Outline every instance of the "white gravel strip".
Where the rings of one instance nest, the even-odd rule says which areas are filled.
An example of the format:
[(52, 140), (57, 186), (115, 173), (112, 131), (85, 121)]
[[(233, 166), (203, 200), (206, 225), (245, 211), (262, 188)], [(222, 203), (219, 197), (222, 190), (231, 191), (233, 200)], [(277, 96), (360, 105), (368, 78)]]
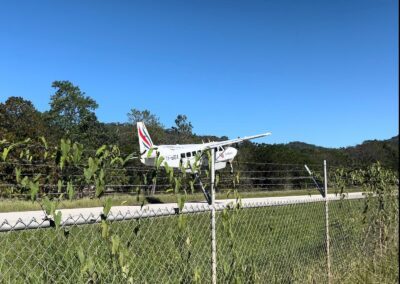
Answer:
[[(112, 220), (124, 220), (142, 217), (151, 216), (171, 215), (177, 212), (177, 203), (165, 203), (163, 204), (147, 204), (143, 206), (113, 206), (111, 209), (107, 219)], [(29, 228), (48, 227), (52, 224), (43, 211), (23, 211), (21, 212), (16, 212), (0, 213), (0, 231), (16, 230)], [(242, 207), (251, 207), (272, 206), (325, 201), (320, 195), (303, 195), (299, 196), (271, 197), (249, 198), (241, 199)], [(101, 221), (101, 215), (103, 211), (103, 207), (93, 207), (91, 208), (61, 209), (56, 211), (61, 211), (62, 215), (62, 225), (85, 224)], [(210, 210), (212, 207), (205, 202), (186, 202), (182, 212), (200, 212)], [(216, 206), (217, 210), (221, 210), (230, 204), (235, 204), (236, 199), (221, 199), (216, 201)], [(345, 199), (359, 199), (365, 197), (361, 191), (354, 193), (349, 193)], [(340, 196), (333, 194), (328, 194), (328, 200), (339, 200)]]

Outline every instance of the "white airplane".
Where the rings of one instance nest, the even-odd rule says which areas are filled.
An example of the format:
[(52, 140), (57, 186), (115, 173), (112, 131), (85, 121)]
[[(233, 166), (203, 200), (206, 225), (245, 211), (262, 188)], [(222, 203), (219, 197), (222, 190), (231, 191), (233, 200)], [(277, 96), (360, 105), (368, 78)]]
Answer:
[[(164, 159), (161, 164), (162, 167), (168, 164), (169, 167), (174, 168), (184, 168), (187, 172), (191, 172), (199, 179), (198, 173), (193, 171), (194, 165), (197, 163), (204, 167), (208, 166), (208, 158), (203, 155), (206, 150), (215, 149), (215, 170), (220, 170), (226, 167), (227, 163), (229, 163), (231, 167), (231, 172), (233, 172), (232, 163), (237, 153), (237, 149), (230, 147), (230, 145), (270, 135), (272, 134), (269, 132), (257, 135), (223, 141), (211, 142), (201, 144), (169, 145), (154, 145), (144, 123), (138, 121), (137, 126), (140, 150), (140, 159), (142, 163), (148, 166), (154, 166), (155, 162), (158, 157), (163, 157)], [(208, 202), (209, 202), (209, 194), (202, 188), (204, 193)]]
[[(169, 167), (176, 168), (181, 168), (182, 164), (189, 171), (191, 171), (191, 166), (200, 158), (195, 158), (202, 155), (207, 150), (215, 148), (215, 169), (218, 170), (225, 168), (227, 163), (231, 164), (237, 154), (237, 149), (228, 146), (230, 145), (270, 135), (272, 134), (269, 132), (262, 134), (229, 140), (224, 141), (210, 142), (201, 144), (169, 145), (154, 145), (144, 123), (139, 121), (137, 125), (140, 149), (140, 159), (142, 163), (148, 166), (154, 166), (155, 159), (160, 156), (164, 158), (161, 167), (167, 163)], [(207, 159), (202, 159), (202, 164), (208, 165)]]

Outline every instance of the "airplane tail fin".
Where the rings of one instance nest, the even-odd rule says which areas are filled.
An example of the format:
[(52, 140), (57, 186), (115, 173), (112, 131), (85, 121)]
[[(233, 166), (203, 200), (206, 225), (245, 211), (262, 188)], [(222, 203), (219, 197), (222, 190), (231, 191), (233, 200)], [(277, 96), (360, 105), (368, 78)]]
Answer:
[(137, 125), (139, 141), (140, 151), (140, 155), (143, 156), (149, 149), (153, 147), (154, 144), (153, 143), (148, 132), (144, 123), (142, 122), (138, 122)]

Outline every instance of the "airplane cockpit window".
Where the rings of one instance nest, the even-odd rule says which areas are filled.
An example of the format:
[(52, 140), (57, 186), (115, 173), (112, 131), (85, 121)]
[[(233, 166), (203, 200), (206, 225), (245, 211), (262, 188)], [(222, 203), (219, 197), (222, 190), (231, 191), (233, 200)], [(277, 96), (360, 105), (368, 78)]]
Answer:
[(186, 157), (191, 157), (191, 153), (189, 152), (187, 152), (186, 155)]
[(185, 158), (185, 153), (181, 153), (181, 158)]

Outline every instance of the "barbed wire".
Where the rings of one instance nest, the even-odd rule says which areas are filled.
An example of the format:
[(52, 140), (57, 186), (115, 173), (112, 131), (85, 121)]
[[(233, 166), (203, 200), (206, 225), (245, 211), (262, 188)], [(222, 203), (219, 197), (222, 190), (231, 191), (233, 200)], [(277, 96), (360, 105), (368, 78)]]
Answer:
[[(296, 172), (305, 172), (304, 165), (296, 164), (285, 164), (267, 163), (263, 163), (266, 165), (297, 166), (297, 167), (280, 170), (250, 170), (244, 169), (243, 171), (240, 167), (240, 164), (235, 166), (240, 168), (238, 171), (245, 173), (246, 172), (250, 173), (254, 173), (258, 172), (261, 173)], [(4, 161), (0, 161), (0, 165), (24, 166), (41, 167), (48, 167), (59, 168), (60, 166), (56, 164), (52, 163), (32, 163), (26, 162)], [(105, 167), (115, 170), (121, 170), (130, 169), (135, 170), (150, 169), (154, 169), (157, 167), (153, 166), (143, 165), (139, 164), (139, 166), (122, 166), (121, 168)], [(80, 163), (81, 164), (66, 164), (62, 167), (67, 168), (85, 168), (89, 165)], [(322, 168), (312, 169), (313, 172), (323, 172)], [(256, 163), (246, 163), (247, 164), (258, 164)], [(346, 170), (355, 170), (350, 168), (349, 168)]]

